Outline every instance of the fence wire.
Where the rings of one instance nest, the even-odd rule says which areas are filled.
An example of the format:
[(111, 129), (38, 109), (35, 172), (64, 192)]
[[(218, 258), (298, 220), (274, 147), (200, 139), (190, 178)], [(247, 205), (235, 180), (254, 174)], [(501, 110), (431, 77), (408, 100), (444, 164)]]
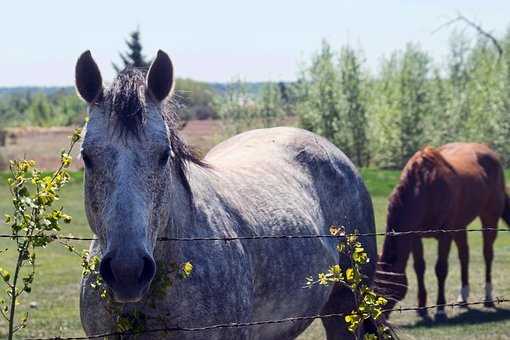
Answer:
[[(179, 242), (202, 241), (222, 241), (226, 242), (240, 240), (277, 240), (329, 238), (339, 239), (350, 235), (365, 236), (404, 236), (408, 235), (431, 236), (439, 234), (469, 232), (497, 231), (502, 232), (509, 232), (510, 229), (502, 229), (491, 227), (484, 228), (461, 228), (457, 229), (433, 228), (424, 230), (402, 231), (390, 231), (382, 232), (342, 234), (338, 235), (324, 234), (288, 235), (258, 235), (223, 237), (160, 237), (157, 241), (174, 241)], [(336, 317), (344, 317), (352, 313), (334, 313), (332, 314), (292, 317), (281, 319), (250, 322), (245, 322), (220, 324), (198, 327), (182, 327), (178, 326), (172, 327), (152, 329), (136, 332), (132, 331), (124, 332), (113, 332), (105, 333), (89, 336), (67, 337), (56, 336), (52, 337), (25, 338), (28, 340), (70, 340), (97, 339), (112, 336), (135, 335), (154, 333), (175, 332), (196, 332), (213, 330), (217, 329), (249, 327), (299, 321), (331, 318)], [(487, 300), (465, 303), (456, 303), (440, 304), (417, 307), (400, 307), (389, 309), (384, 309), (383, 312), (404, 312), (426, 310), (441, 307), (447, 308), (465, 307), (489, 303), (500, 304), (510, 302), (510, 299), (502, 298), (497, 298), (493, 300)], [(0, 234), (0, 238), (10, 238), (8, 239), (48, 237), (55, 240), (78, 241), (92, 241), (98, 239), (95, 237), (82, 237), (66, 235), (18, 235)]]
[[(68, 337), (47, 337), (25, 338), (28, 340), (70, 340), (97, 339), (112, 336), (138, 335), (143, 334), (173, 332), (198, 332), (229, 328), (241, 328), (284, 323), (309, 320), (335, 318), (336, 317), (344, 317), (352, 313), (332, 313), (332, 314), (292, 317), (281, 319), (261, 321), (218, 324), (200, 327), (182, 327), (178, 326), (172, 327), (151, 329), (135, 332), (136, 331), (122, 332), (112, 332), (99, 334), (90, 336)], [(500, 304), (510, 302), (510, 299), (502, 298), (497, 298), (492, 300), (488, 300), (471, 302), (439, 304), (420, 307), (402, 307), (382, 310), (383, 313), (390, 312), (397, 312), (401, 313), (405, 312), (427, 310), (440, 307), (447, 308), (453, 308), (466, 307), (474, 305), (479, 305), (487, 303)]]
[[(393, 231), (366, 233), (356, 233), (336, 235), (326, 234), (283, 235), (257, 235), (243, 236), (221, 237), (159, 237), (157, 241), (174, 241), (179, 242), (202, 241), (226, 241), (224, 242), (239, 240), (267, 240), (290, 239), (304, 239), (327, 238), (333, 238), (337, 239), (351, 235), (364, 236), (404, 236), (408, 235), (431, 236), (438, 234), (469, 232), (498, 231), (499, 232), (510, 232), (510, 229), (503, 229), (491, 227), (485, 228), (475, 228), (443, 229), (445, 228), (407, 231)], [(0, 238), (8, 238), (12, 239), (25, 238), (42, 238), (42, 237), (54, 239), (76, 241), (93, 241), (99, 239), (95, 237), (89, 237), (58, 235), (20, 235), (0, 234)]]

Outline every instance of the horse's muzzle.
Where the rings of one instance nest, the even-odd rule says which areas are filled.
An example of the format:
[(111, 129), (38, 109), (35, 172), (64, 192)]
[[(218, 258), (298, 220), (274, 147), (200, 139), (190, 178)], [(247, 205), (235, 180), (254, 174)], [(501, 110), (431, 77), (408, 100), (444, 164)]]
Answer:
[(152, 256), (145, 251), (130, 251), (125, 250), (121, 251), (108, 251), (103, 257), (100, 264), (99, 271), (104, 281), (111, 289), (113, 293), (113, 297), (114, 301), (122, 303), (137, 302), (141, 300), (148, 289), (150, 284), (156, 273), (156, 265)]

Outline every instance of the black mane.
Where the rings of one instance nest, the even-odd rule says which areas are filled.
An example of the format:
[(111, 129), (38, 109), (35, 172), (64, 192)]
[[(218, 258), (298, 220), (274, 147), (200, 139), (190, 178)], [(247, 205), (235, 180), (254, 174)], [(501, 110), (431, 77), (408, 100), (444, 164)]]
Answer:
[[(144, 70), (135, 68), (127, 68), (119, 73), (111, 85), (105, 90), (103, 99), (104, 99), (105, 110), (114, 118), (117, 123), (115, 127), (122, 135), (131, 134), (137, 137), (144, 131), (142, 126), (146, 123), (147, 113), (147, 101), (152, 100), (147, 92), (145, 79), (146, 73)], [(201, 166), (207, 165), (199, 158), (194, 150), (183, 141), (178, 130), (178, 116), (174, 109), (175, 106), (170, 95), (160, 106), (161, 114), (168, 127), (169, 135), (169, 142), (172, 150), (175, 156), (174, 159), (178, 171), (184, 175), (187, 162), (191, 162)]]

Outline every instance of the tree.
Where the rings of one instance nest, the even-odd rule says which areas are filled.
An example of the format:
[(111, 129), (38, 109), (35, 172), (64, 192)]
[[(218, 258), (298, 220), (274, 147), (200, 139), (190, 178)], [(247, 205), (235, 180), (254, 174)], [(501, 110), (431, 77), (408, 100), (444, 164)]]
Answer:
[(256, 103), (257, 109), (257, 116), (261, 121), (264, 127), (268, 128), (275, 125), (285, 114), (284, 105), (282, 96), (281, 85), (277, 85), (271, 82), (270, 83), (264, 84), (261, 90), (261, 93)]
[(123, 66), (119, 66), (112, 62), (112, 64), (117, 73), (128, 67), (144, 68), (148, 68), (150, 64), (150, 61), (146, 60), (145, 56), (141, 53), (143, 48), (141, 42), (140, 35), (140, 31), (138, 27), (137, 29), (130, 34), (130, 39), (125, 41), (128, 48), (127, 52), (119, 54), (123, 64)]
[(355, 50), (348, 46), (344, 46), (340, 52), (339, 72), (341, 79), (341, 90), (343, 95), (342, 106), (341, 110), (346, 122), (346, 131), (339, 131), (346, 136), (347, 141), (344, 150), (357, 166), (367, 166), (369, 161), (369, 143), (367, 135), (367, 130), (368, 126), (366, 110), (366, 94), (368, 89), (366, 85), (362, 69), (362, 61), (359, 55)]
[(172, 98), (179, 108), (179, 115), (181, 120), (202, 119), (206, 119), (217, 118), (217, 114), (215, 111), (213, 106), (214, 102), (214, 92), (209, 84), (202, 82), (189, 79), (176, 79), (175, 87), (176, 89), (173, 98)]
[(411, 156), (427, 142), (424, 123), (430, 110), (428, 79), (430, 72), (430, 57), (424, 52), (414, 45), (408, 44), (404, 53), (400, 73), (400, 126), (401, 134), (400, 138), (401, 146), (401, 159), (400, 164), (404, 165)]
[(372, 128), (373, 134), (374, 159), (377, 165), (387, 168), (401, 168), (414, 153), (430, 141), (429, 137), (426, 132), (427, 117), (431, 109), (430, 100), (430, 57), (413, 44), (408, 44), (403, 53), (395, 53), (383, 63), (378, 82), (374, 91), (375, 95), (371, 102), (372, 118), (375, 123)]
[(469, 111), (464, 120), (463, 129), (460, 135), (462, 139), (475, 142), (487, 143), (505, 156), (509, 151), (507, 146), (509, 134), (508, 103), (508, 71), (506, 68), (506, 64), (495, 50), (489, 45), (489, 41), (485, 38), (481, 36), (471, 51), (469, 55), (468, 65), (471, 78), (468, 83), (467, 92), (467, 98)]
[(372, 147), (371, 151), (373, 155), (372, 160), (376, 166), (384, 168), (399, 168), (400, 133), (398, 128), (399, 122), (399, 109), (398, 105), (399, 97), (398, 70), (398, 55), (394, 52), (390, 57), (384, 60), (380, 69), (378, 79), (373, 81), (371, 94), (368, 108), (370, 119), (369, 124), (370, 138)]
[(318, 54), (314, 56), (311, 65), (302, 72), (301, 79), (298, 81), (301, 86), (300, 91), (300, 100), (296, 108), (300, 119), (300, 123), (303, 128), (313, 131), (327, 138), (332, 141), (336, 140), (335, 144), (341, 147), (343, 142), (340, 139), (341, 135), (339, 132), (343, 129), (339, 105), (342, 93), (340, 89), (340, 82), (335, 62), (335, 56), (333, 51), (329, 44), (324, 39), (321, 49)]
[(28, 117), (32, 125), (39, 126), (51, 126), (51, 121), (53, 117), (54, 111), (52, 106), (47, 96), (42, 93), (37, 93), (33, 95), (30, 105), (27, 110)]
[(369, 161), (367, 129), (368, 125), (366, 114), (365, 93), (366, 88), (362, 68), (362, 62), (357, 52), (348, 46), (343, 47), (338, 58), (328, 43), (324, 40), (321, 51), (314, 58), (310, 67), (304, 71), (298, 83), (301, 85), (301, 94), (297, 109), (302, 127), (323, 135), (340, 148), (359, 166), (367, 166)]
[(510, 28), (502, 40), (502, 43), (504, 51), (500, 67), (502, 71), (499, 75), (502, 85), (502, 90), (500, 94), (502, 97), (502, 107), (498, 115), (497, 134), (494, 140), (494, 146), (502, 157), (503, 162), (506, 167), (510, 166), (510, 143), (507, 142), (510, 140), (510, 96), (508, 95), (510, 92)]
[(438, 67), (435, 68), (431, 87), (432, 105), (429, 124), (430, 132), (429, 130), (433, 145), (439, 145), (455, 141), (459, 138), (464, 130), (464, 125), (470, 115), (470, 111), (467, 91), (471, 76), (468, 66), (468, 61), (469, 53), (471, 49), (470, 42), (463, 33), (454, 32), (451, 37), (444, 76)]
[(245, 83), (241, 79), (237, 79), (230, 82), (224, 94), (216, 97), (215, 103), (215, 107), (219, 117), (223, 121), (224, 134), (227, 136), (231, 136), (255, 127), (257, 126), (257, 110), (256, 103), (250, 97)]

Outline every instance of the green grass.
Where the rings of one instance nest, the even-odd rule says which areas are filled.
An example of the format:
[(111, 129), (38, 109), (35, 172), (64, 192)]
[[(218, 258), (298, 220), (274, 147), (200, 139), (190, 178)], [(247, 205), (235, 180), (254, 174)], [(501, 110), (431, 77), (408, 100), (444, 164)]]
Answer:
[[(76, 336), (83, 335), (79, 319), (79, 285), (81, 273), (80, 259), (57, 244), (51, 244), (48, 248), (39, 250), (38, 272), (32, 293), (24, 298), (19, 311), (25, 311), (31, 302), (36, 302), (37, 308), (29, 309), (30, 319), (28, 328), (19, 334), (19, 338), (43, 336)], [(474, 307), (469, 310), (448, 310), (450, 321), (445, 324), (420, 324), (414, 312), (394, 313), (391, 320), (398, 328), (403, 339), (423, 339), (427, 338), (446, 339), (510, 339), (510, 305), (500, 305), (497, 310), (489, 310), (482, 307)], [(386, 210), (387, 198), (398, 179), (399, 172), (364, 169), (362, 172), (373, 199), (378, 230), (383, 232)], [(65, 189), (61, 202), (65, 202), (66, 211), (73, 216), (73, 223), (65, 228), (65, 233), (84, 236), (91, 236), (83, 210), (82, 175), (76, 172), (73, 176), (73, 180)], [(510, 297), (510, 234), (501, 232), (497, 240), (495, 246), (494, 276), (495, 296), (503, 296)], [(469, 238), (471, 253), (470, 276), (472, 294), (471, 301), (483, 298), (483, 281), (484, 264), (482, 254), (481, 235), (477, 233), (470, 233)], [(426, 278), (430, 304), (434, 304), (436, 297), (436, 283), (434, 268), (437, 248), (435, 240), (425, 240), (425, 249), (427, 264)], [(447, 282), (447, 302), (455, 302), (460, 282), (456, 247), (452, 247), (450, 258), (450, 271)], [(416, 306), (416, 282), (414, 273), (409, 265), (408, 273), (410, 289), (401, 306)], [(0, 214), (10, 212), (10, 205), (4, 173), (0, 177)], [(302, 340), (325, 339), (321, 323), (317, 321), (298, 339)], [(15, 253), (9, 252), (0, 256), (0, 266), (8, 268), (12, 267)], [(12, 246), (9, 240), (1, 239), (0, 249)], [(6, 324), (0, 321), (0, 339), (6, 331)], [(77, 243), (78, 248), (88, 248), (88, 242)], [(8, 232), (3, 224), (0, 228), (1, 233)], [(378, 242), (380, 247), (383, 239), (379, 237)], [(480, 226), (477, 220), (473, 226)]]

